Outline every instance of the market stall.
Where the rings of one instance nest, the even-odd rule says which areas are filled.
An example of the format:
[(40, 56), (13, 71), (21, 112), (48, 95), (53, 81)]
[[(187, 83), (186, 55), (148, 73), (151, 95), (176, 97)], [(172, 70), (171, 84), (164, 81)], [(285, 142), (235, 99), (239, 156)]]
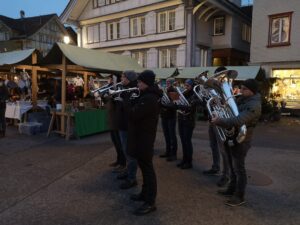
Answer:
[[(85, 89), (88, 87), (88, 73), (97, 73), (120, 74), (125, 70), (134, 70), (138, 72), (142, 71), (142, 69), (135, 60), (129, 57), (95, 50), (91, 50), (59, 43), (57, 43), (43, 60), (40, 65), (50, 70), (60, 70), (61, 84), (66, 84), (67, 76), (71, 73), (83, 74)], [(51, 110), (52, 117), (48, 132), (48, 136), (53, 131), (60, 134), (65, 135), (67, 139), (70, 137), (72, 120), (74, 121), (74, 128), (76, 136), (83, 136), (108, 130), (109, 129), (106, 122), (107, 113), (105, 109), (96, 109), (91, 102), (87, 102), (86, 99), (76, 99), (71, 102), (67, 102), (67, 85), (61, 85), (61, 99), (59, 103), (59, 108)], [(60, 124), (54, 130), (55, 122), (53, 121), (59, 121)], [(84, 91), (87, 98), (89, 96), (87, 90)]]

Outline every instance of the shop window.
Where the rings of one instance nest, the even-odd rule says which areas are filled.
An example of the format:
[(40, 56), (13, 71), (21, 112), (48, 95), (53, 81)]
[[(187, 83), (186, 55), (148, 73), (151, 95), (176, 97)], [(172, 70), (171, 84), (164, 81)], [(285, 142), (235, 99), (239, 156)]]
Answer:
[(269, 34), (268, 47), (284, 46), (289, 45), (290, 45), (290, 40), (292, 12), (286, 12), (288, 13), (284, 13), (272, 15), (269, 16)]
[(214, 28), (213, 26), (214, 31), (213, 34), (217, 36), (218, 35), (224, 35), (225, 33), (225, 18), (223, 15), (222, 17), (218, 17), (214, 19)]

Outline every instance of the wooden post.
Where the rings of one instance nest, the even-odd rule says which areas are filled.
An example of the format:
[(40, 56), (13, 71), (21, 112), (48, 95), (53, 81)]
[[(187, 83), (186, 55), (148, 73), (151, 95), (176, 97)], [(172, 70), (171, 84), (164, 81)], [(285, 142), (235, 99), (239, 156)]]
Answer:
[(65, 118), (64, 113), (65, 113), (66, 95), (66, 79), (67, 69), (66, 58), (63, 54), (62, 59), (62, 78), (61, 82), (62, 82), (61, 87), (62, 89), (61, 98), (62, 110), (61, 108), (62, 113), (61, 120), (61, 132), (64, 133), (65, 131)]
[(37, 68), (38, 67), (34, 66), (37, 62), (37, 53), (35, 52), (33, 52), (32, 57), (32, 66), (33, 64), (32, 69), (32, 102), (34, 109), (37, 105), (37, 98), (38, 86), (37, 81), (38, 83), (37, 78)]
[(86, 97), (86, 95), (87, 95), (89, 91), (88, 90), (88, 73), (86, 72), (85, 71), (83, 75), (84, 77), (84, 97)]

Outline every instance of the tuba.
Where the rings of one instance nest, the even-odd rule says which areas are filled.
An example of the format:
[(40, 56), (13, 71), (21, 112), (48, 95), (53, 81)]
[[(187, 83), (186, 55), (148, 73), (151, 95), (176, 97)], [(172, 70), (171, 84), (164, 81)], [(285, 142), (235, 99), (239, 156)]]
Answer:
[[(239, 113), (232, 90), (232, 80), (237, 77), (237, 72), (233, 70), (226, 70), (216, 74), (211, 78), (206, 81), (205, 83), (208, 87), (213, 89), (216, 91), (217, 95), (210, 98), (207, 102), (207, 107), (210, 115), (212, 116), (216, 115), (221, 118), (230, 118), (234, 116), (238, 116)], [(242, 143), (246, 136), (247, 130), (246, 125), (242, 125), (237, 132), (234, 127), (229, 129), (222, 128), (217, 126), (217, 130), (220, 137), (222, 141), (230, 140), (231, 142), (234, 138), (238, 143)]]
[(168, 105), (172, 102), (171, 101), (166, 91), (167, 90), (163, 90), (163, 95), (161, 99), (162, 106), (163, 105)]

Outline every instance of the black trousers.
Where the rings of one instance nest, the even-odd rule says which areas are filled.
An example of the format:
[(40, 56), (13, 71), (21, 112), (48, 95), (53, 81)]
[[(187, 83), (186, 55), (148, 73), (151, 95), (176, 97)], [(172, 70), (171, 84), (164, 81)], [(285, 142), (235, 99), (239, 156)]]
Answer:
[(147, 160), (143, 159), (137, 159), (139, 167), (140, 167), (142, 173), (143, 181), (142, 189), (141, 194), (144, 198), (146, 203), (151, 204), (155, 204), (155, 202), (157, 191), (157, 183), (156, 176), (153, 165), (152, 159)]
[(126, 166), (126, 158), (122, 149), (121, 138), (120, 140), (119, 131), (117, 130), (112, 130), (110, 131), (111, 139), (115, 147), (117, 155), (117, 161), (119, 165)]
[(178, 120), (178, 123), (179, 133), (182, 145), (183, 157), (183, 162), (186, 163), (192, 163), (193, 155), (192, 135), (193, 134), (194, 126), (194, 124), (190, 121), (182, 120)]
[(165, 139), (166, 145), (166, 155), (171, 156), (176, 156), (177, 152), (177, 146), (176, 127), (176, 117), (172, 117), (174, 118), (161, 118), (161, 122)]
[(233, 146), (229, 146), (226, 142), (225, 144), (225, 148), (230, 155), (230, 159), (229, 161), (231, 173), (231, 177), (230, 182), (228, 188), (232, 191), (234, 191), (235, 195), (241, 198), (244, 198), (247, 182), (247, 176), (245, 166), (245, 161), (247, 153), (250, 148), (251, 147), (250, 142), (244, 142), (240, 144), (238, 143)]
[(7, 108), (3, 107), (1, 108), (0, 109), (0, 136), (5, 136), (6, 127), (6, 123), (5, 114), (6, 109)]

